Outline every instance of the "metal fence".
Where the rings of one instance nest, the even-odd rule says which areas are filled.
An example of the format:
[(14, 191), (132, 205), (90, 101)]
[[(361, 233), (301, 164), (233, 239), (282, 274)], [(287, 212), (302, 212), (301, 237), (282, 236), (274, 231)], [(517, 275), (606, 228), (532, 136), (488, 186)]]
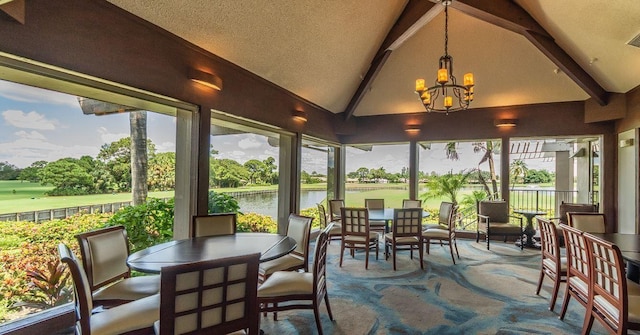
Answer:
[(0, 214), (0, 221), (28, 221), (35, 222), (46, 221), (56, 219), (63, 219), (74, 215), (78, 213), (108, 213), (115, 212), (121, 208), (132, 205), (130, 200), (126, 202), (120, 202), (104, 204), (89, 205), (52, 209), (24, 212)]

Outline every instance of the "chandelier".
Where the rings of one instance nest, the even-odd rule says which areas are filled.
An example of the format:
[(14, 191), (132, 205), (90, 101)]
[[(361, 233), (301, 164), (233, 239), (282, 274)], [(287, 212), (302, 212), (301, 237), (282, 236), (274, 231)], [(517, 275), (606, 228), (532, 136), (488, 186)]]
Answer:
[(429, 112), (448, 113), (467, 109), (470, 103), (473, 99), (474, 78), (472, 73), (466, 73), (463, 78), (463, 85), (457, 84), (456, 78), (453, 74), (453, 60), (452, 56), (448, 54), (448, 7), (452, 0), (442, 0), (442, 3), (445, 7), (445, 26), (444, 55), (439, 58), (439, 68), (434, 86), (425, 88), (425, 79), (417, 79), (415, 89), (428, 113)]

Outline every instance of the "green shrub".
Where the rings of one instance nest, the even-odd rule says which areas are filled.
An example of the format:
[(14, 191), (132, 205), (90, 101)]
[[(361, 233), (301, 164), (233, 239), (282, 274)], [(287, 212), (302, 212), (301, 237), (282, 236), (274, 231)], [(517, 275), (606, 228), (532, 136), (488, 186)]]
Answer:
[(237, 201), (233, 196), (223, 193), (217, 193), (214, 191), (209, 191), (208, 196), (208, 213), (234, 213), (239, 212), (240, 207)]
[(169, 241), (173, 238), (174, 208), (174, 200), (163, 201), (162, 199), (153, 198), (149, 198), (146, 203), (134, 206), (130, 206), (122, 208), (111, 217), (108, 222), (108, 226), (123, 225), (126, 229), (132, 252), (138, 251), (157, 244)]
[(277, 222), (273, 220), (270, 216), (263, 215), (255, 213), (248, 213), (244, 214), (240, 213), (239, 212), (237, 220), (237, 232), (258, 232), (277, 233)]
[(320, 222), (319, 215), (320, 215), (317, 207), (309, 207), (311, 208), (303, 209), (301, 210), (300, 215), (310, 217), (314, 218), (313, 219), (312, 224), (312, 228), (320, 227)]

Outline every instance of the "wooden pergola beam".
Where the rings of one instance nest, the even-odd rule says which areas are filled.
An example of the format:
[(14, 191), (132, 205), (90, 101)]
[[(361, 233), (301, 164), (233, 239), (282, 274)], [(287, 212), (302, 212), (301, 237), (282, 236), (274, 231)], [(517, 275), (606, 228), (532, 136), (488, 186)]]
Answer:
[(494, 0), (490, 1), (476, 0), (458, 0), (451, 3), (451, 7), (468, 15), (520, 34), (526, 38), (570, 78), (597, 102), (603, 106), (608, 104), (609, 93), (599, 84), (570, 56), (556, 43), (551, 35), (541, 26), (523, 9), (515, 3), (509, 0)]
[(25, 24), (25, 0), (0, 0), (0, 9), (12, 18), (21, 24)]
[(422, 0), (410, 0), (405, 7), (403, 11), (383, 41), (362, 81), (351, 99), (344, 112), (346, 121), (352, 116), (355, 110), (393, 50), (397, 48), (420, 29), (429, 22), (443, 10), (443, 6), (437, 6), (433, 3)]

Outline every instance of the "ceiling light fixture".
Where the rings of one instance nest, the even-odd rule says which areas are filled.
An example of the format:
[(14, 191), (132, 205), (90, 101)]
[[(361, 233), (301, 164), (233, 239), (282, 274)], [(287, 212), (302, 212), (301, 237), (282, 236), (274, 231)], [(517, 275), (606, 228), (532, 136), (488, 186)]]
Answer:
[(405, 129), (405, 132), (411, 135), (416, 134), (420, 132), (420, 125), (406, 125), (404, 131)]
[(301, 110), (294, 110), (292, 116), (294, 120), (302, 122), (307, 122), (307, 116), (305, 112)]
[(473, 99), (474, 78), (472, 73), (466, 73), (463, 78), (463, 85), (457, 84), (455, 76), (453, 74), (453, 61), (452, 56), (448, 54), (448, 8), (453, 0), (442, 0), (441, 2), (445, 7), (445, 31), (444, 54), (439, 60), (439, 68), (434, 86), (425, 88), (425, 79), (417, 79), (415, 89), (428, 113), (433, 112), (448, 113), (467, 109), (470, 103)]
[(517, 125), (517, 120), (515, 119), (502, 119), (498, 120), (495, 120), (494, 122), (494, 126), (497, 127), (501, 128), (516, 127)]
[(190, 79), (195, 82), (208, 87), (219, 91), (222, 90), (222, 79), (219, 77), (213, 74), (197, 70), (192, 69), (189, 74)]

